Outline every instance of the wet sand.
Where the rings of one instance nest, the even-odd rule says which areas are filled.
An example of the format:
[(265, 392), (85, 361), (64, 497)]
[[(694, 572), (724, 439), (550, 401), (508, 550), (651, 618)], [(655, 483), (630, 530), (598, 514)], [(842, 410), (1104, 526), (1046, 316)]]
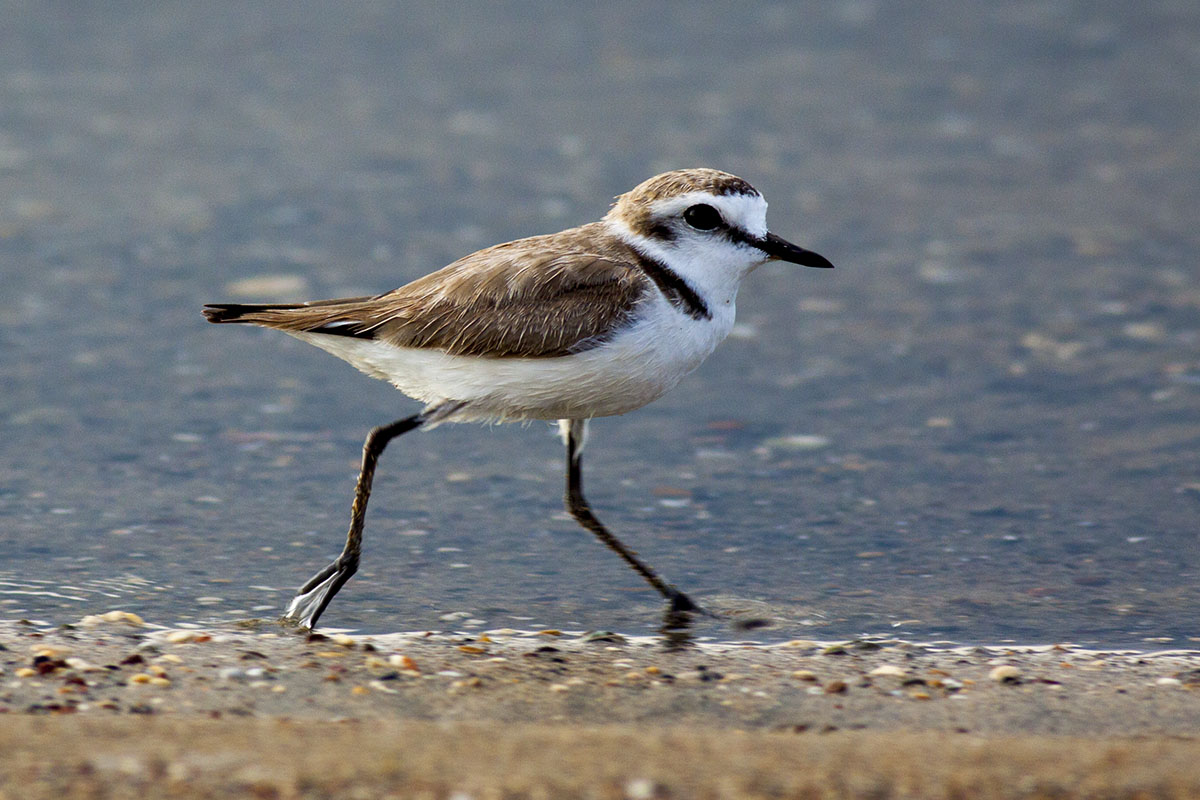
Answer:
[(554, 631), (302, 636), (262, 620), (227, 629), (165, 629), (119, 612), (52, 629), (1, 623), (0, 797), (118, 796), (273, 797), (363, 796), (432, 797), (1093, 797), (1191, 797), (1200, 792), (1197, 725), (1200, 720), (1200, 651), (1093, 651), (1066, 644), (1032, 648), (986, 647), (895, 640), (761, 644), (688, 642)]

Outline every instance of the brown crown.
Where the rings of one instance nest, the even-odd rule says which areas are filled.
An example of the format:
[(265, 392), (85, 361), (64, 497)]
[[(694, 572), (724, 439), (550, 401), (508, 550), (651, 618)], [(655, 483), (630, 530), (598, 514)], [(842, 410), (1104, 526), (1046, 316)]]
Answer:
[(716, 195), (746, 194), (755, 195), (760, 194), (752, 185), (740, 177), (718, 170), (707, 168), (693, 168), (676, 170), (663, 173), (646, 180), (630, 191), (616, 198), (616, 205), (625, 204), (644, 206), (662, 198), (676, 196), (694, 191), (710, 193)]

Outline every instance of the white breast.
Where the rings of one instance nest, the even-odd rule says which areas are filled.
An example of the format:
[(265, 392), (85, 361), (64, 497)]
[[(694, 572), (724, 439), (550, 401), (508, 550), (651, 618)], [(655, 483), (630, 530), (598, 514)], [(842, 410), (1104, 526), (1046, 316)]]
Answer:
[(401, 348), (377, 341), (309, 333), (294, 335), (345, 360), (370, 375), (389, 381), (407, 395), (431, 406), (448, 400), (466, 402), (464, 409), (452, 416), (453, 421), (587, 418), (627, 413), (656, 399), (675, 386), (683, 376), (695, 369), (729, 333), (734, 321), (734, 302), (714, 303), (711, 320), (697, 320), (676, 309), (661, 295), (645, 307), (639, 320), (602, 345), (577, 354), (553, 358), (490, 358), (449, 355), (437, 350)]

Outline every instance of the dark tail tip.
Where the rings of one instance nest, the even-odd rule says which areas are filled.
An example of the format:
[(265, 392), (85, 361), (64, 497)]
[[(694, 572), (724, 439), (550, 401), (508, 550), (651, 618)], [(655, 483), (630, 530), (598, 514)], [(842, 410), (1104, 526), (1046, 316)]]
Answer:
[(236, 322), (253, 307), (237, 304), (206, 304), (202, 310), (205, 317), (210, 323), (219, 323)]

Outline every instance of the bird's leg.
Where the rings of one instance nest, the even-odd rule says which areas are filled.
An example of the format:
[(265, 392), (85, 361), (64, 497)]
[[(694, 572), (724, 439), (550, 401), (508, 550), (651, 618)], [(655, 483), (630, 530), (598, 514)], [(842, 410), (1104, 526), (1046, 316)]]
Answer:
[(361, 469), (357, 481), (352, 508), (351, 522), (345, 546), (339, 557), (304, 584), (289, 604), (282, 621), (313, 629), (319, 618), (337, 592), (357, 571), (360, 556), (365, 515), (378, 458), (391, 440), (426, 423), (437, 413), (438, 409), (428, 409), (421, 413), (372, 429), (364, 443)]
[(701, 610), (690, 598), (673, 586), (665, 582), (652, 568), (637, 557), (636, 553), (625, 546), (596, 518), (583, 494), (582, 483), (581, 454), (586, 430), (587, 420), (572, 419), (559, 421), (567, 451), (567, 467), (565, 501), (566, 508), (575, 520), (623, 559), (669, 602), (671, 611), (678, 612), (697, 611)]

